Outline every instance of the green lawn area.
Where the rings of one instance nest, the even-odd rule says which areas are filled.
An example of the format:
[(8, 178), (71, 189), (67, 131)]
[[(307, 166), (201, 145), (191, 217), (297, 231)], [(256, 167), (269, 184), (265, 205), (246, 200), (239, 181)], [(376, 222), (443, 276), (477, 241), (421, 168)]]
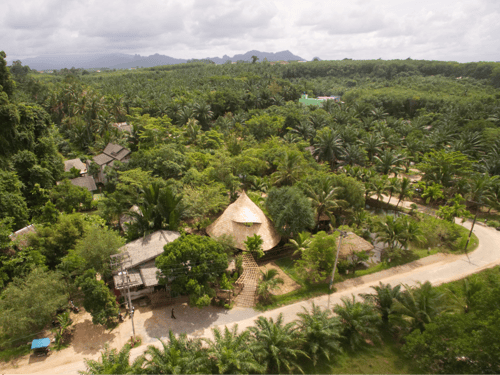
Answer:
[[(300, 278), (297, 274), (294, 268), (295, 261), (290, 258), (283, 258), (275, 261), (276, 265), (280, 267), (286, 274), (296, 282), (302, 286), (301, 288), (286, 294), (275, 296), (272, 303), (268, 305), (263, 305), (259, 303), (255, 308), (260, 311), (267, 311), (275, 308), (322, 295), (327, 294), (329, 290), (328, 286), (328, 282), (318, 283), (310, 283)], [(361, 270), (357, 270), (355, 274), (341, 275), (336, 272), (335, 279), (335, 284), (346, 280), (371, 274), (378, 272), (416, 260), (435, 254), (444, 249), (438, 247), (427, 249), (413, 247), (414, 257), (407, 260), (407, 262), (392, 263), (382, 262), (374, 265), (366, 269)], [(477, 248), (479, 242), (477, 237), (473, 233), (468, 248), (469, 253)], [(464, 228), (460, 228), (463, 232), (468, 234), (468, 230)]]
[(390, 335), (386, 335), (381, 342), (360, 351), (352, 352), (346, 352), (342, 354), (329, 363), (325, 361), (318, 363), (315, 369), (312, 365), (304, 369), (304, 373), (333, 374), (413, 374), (422, 373), (411, 361), (404, 358), (400, 351), (400, 345), (396, 343)]

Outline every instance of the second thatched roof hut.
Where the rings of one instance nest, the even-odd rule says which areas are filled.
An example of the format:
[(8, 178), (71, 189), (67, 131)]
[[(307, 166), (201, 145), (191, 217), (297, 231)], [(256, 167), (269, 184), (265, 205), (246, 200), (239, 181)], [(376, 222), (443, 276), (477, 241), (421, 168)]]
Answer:
[(207, 233), (212, 237), (219, 237), (223, 235), (230, 235), (234, 237), (236, 243), (236, 247), (243, 250), (247, 250), (244, 243), (248, 237), (254, 236), (255, 234), (260, 235), (263, 241), (262, 249), (266, 251), (271, 249), (277, 245), (281, 239), (279, 234), (276, 231), (271, 221), (257, 205), (247, 196), (243, 191), (240, 196), (235, 202), (228, 206), (222, 215), (206, 229)]
[[(339, 255), (341, 258), (345, 258), (351, 255), (354, 250), (356, 252), (361, 251), (370, 252), (375, 248), (372, 244), (361, 237), (352, 232), (348, 232), (345, 238), (342, 239), (342, 243), (340, 248)], [(339, 243), (339, 236), (337, 239), (337, 247)]]

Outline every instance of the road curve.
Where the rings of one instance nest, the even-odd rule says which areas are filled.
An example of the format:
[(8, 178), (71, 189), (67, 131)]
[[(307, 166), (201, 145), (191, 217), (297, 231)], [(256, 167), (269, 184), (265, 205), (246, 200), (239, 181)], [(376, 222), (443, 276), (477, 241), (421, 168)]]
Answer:
[[(341, 302), (341, 298), (371, 292), (371, 286), (376, 285), (380, 282), (396, 285), (401, 283), (413, 285), (419, 282), (429, 281), (436, 285), (460, 279), (469, 275), (500, 264), (500, 233), (494, 229), (475, 224), (474, 231), (479, 240), (479, 246), (475, 251), (469, 254), (469, 258), (465, 255), (452, 255), (441, 258), (436, 262), (428, 264), (424, 261), (412, 267), (399, 267), (391, 272), (381, 271), (383, 272), (349, 280), (350, 284), (344, 282), (337, 292), (330, 296), (330, 306)], [(297, 318), (296, 314), (303, 311), (303, 307), (309, 308), (313, 302), (317, 305), (327, 308), (328, 303), (327, 295), (289, 305), (245, 319), (233, 321), (228, 327), (236, 323), (241, 330), (252, 325), (257, 316), (271, 317), (275, 319), (282, 313), (286, 321), (293, 321)], [(37, 371), (36, 366), (11, 369), (10, 373), (28, 373), (75, 374), (84, 369), (83, 361), (79, 360), (76, 362), (68, 363), (62, 366)], [(135, 359), (146, 349), (146, 345), (131, 350), (131, 360)], [(212, 338), (212, 333), (210, 328), (206, 328), (199, 337)], [(463, 226), (470, 229), (472, 222), (465, 222)], [(95, 354), (92, 358), (98, 358)]]

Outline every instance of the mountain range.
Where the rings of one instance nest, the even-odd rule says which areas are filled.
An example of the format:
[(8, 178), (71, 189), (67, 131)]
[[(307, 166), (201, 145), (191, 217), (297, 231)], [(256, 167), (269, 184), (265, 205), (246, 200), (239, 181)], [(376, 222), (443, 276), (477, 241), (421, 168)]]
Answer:
[[(180, 59), (158, 54), (147, 56), (142, 56), (137, 54), (133, 55), (118, 53), (103, 54), (43, 55), (31, 58), (22, 59), (22, 64), (36, 70), (42, 70), (70, 68), (99, 69), (99, 68), (120, 69), (128, 69), (138, 67), (151, 67), (165, 65), (179, 64), (188, 62), (191, 59)], [(267, 58), (267, 61), (288, 61), (299, 60), (303, 61), (304, 59), (287, 50), (275, 53), (263, 52), (254, 50), (241, 54), (237, 54), (231, 57), (227, 55), (220, 57), (210, 57), (205, 59), (210, 60), (217, 64), (222, 64), (228, 61), (236, 62), (239, 61), (252, 61), (252, 56), (257, 56), (260, 62)], [(8, 65), (12, 64), (12, 61), (8, 61)]]

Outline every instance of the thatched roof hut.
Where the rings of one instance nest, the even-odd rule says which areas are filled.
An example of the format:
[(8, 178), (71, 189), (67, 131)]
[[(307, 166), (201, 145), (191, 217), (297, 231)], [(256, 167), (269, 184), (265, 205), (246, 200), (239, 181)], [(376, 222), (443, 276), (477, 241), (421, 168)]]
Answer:
[[(369, 242), (352, 232), (348, 232), (346, 237), (342, 238), (342, 244), (340, 249), (339, 256), (343, 258), (350, 256), (353, 251), (357, 252), (360, 251), (371, 252), (375, 247)], [(340, 238), (339, 236), (336, 241), (338, 246)]]
[(261, 209), (247, 196), (243, 191), (240, 196), (235, 202), (228, 206), (222, 215), (206, 229), (207, 233), (212, 237), (219, 237), (222, 235), (230, 235), (234, 237), (237, 248), (245, 250), (246, 248), (244, 243), (248, 237), (256, 234), (261, 236), (263, 243), (262, 247), (264, 251), (270, 250), (278, 244), (280, 240), (280, 236), (276, 231), (270, 219), (268, 219)]

